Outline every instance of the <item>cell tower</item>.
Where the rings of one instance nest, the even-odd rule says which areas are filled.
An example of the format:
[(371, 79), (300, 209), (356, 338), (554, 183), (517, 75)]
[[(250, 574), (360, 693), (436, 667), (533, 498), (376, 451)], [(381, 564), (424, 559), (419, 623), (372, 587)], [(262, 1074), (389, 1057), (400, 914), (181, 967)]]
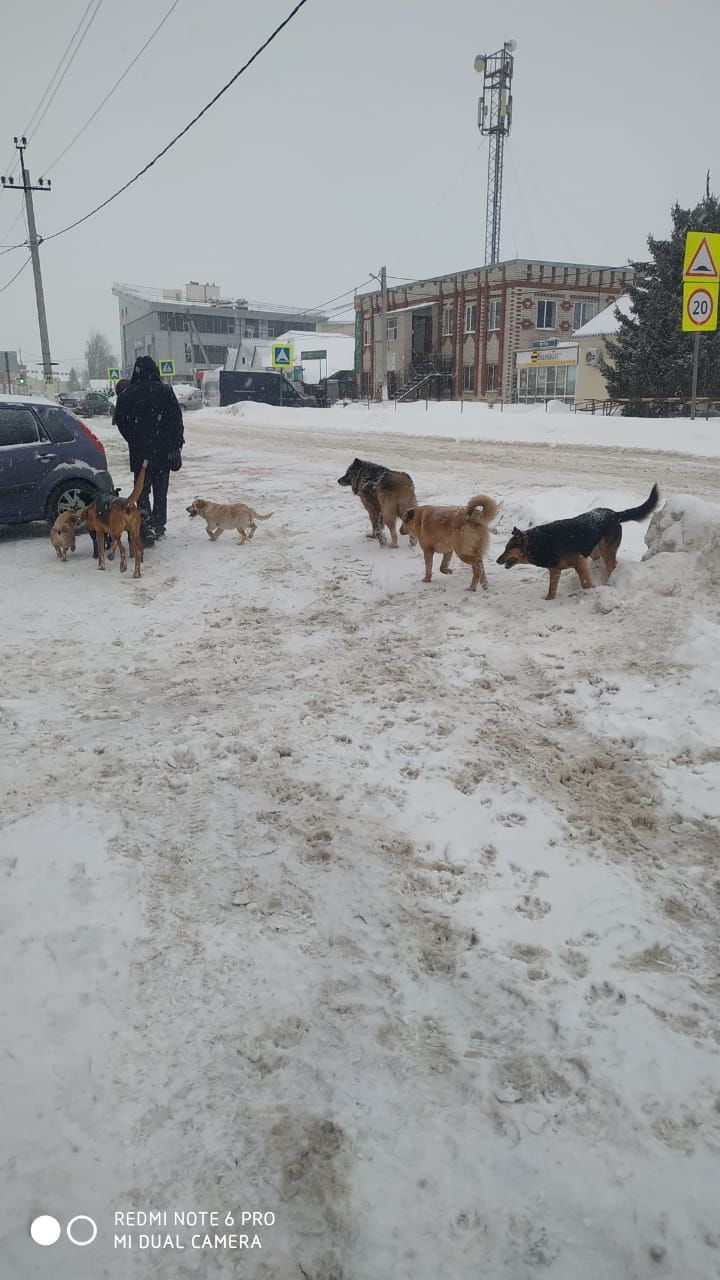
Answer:
[(478, 127), (482, 135), (487, 135), (489, 140), (486, 212), (485, 265), (491, 265), (499, 260), (502, 198), (504, 143), (510, 132), (512, 117), (512, 95), (511, 90), (514, 62), (513, 53), (517, 46), (516, 40), (507, 40), (501, 49), (489, 55), (481, 54), (474, 59), (474, 69), (483, 75), (483, 90), (478, 102)]

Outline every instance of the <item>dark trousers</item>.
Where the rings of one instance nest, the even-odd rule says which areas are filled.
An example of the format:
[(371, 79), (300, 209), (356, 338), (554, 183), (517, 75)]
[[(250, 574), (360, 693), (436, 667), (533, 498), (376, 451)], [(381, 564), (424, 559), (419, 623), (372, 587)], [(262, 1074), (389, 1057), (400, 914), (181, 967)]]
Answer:
[[(156, 530), (165, 529), (167, 518), (167, 499), (169, 483), (169, 469), (161, 469), (153, 464), (149, 464), (147, 471), (143, 489), (138, 499), (138, 507), (147, 513), (150, 523)], [(141, 468), (137, 468), (134, 473), (136, 480)], [(152, 508), (150, 499), (152, 491)]]

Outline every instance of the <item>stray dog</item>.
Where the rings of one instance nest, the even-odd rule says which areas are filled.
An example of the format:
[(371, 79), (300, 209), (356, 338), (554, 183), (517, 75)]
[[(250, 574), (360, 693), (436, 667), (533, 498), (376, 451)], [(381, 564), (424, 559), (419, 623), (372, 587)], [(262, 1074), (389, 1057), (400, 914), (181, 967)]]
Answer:
[(120, 572), (127, 571), (127, 561), (122, 536), (127, 531), (130, 555), (134, 558), (134, 579), (141, 576), (140, 566), (143, 556), (140, 532), (141, 522), (141, 513), (136, 504), (143, 488), (148, 463), (144, 461), (132, 491), (128, 498), (124, 499), (113, 494), (99, 493), (95, 500), (81, 511), (78, 517), (79, 523), (84, 523), (93, 537), (97, 551), (98, 569), (105, 570), (105, 538), (111, 538), (107, 557), (113, 560), (116, 546), (120, 553)]
[(605, 508), (598, 508), (573, 518), (560, 520), (523, 531), (513, 528), (511, 537), (497, 563), (510, 569), (514, 564), (529, 564), (549, 569), (549, 586), (546, 601), (555, 598), (560, 575), (563, 569), (574, 568), (584, 590), (592, 587), (586, 557), (602, 559), (609, 577), (616, 566), (616, 556), (622, 537), (622, 523), (629, 521), (643, 521), (655, 509), (659, 500), (658, 486), (654, 484), (647, 501), (640, 506), (620, 512)]
[[(384, 526), (388, 527), (391, 537), (391, 548), (398, 548), (396, 521), (410, 507), (415, 505), (417, 501), (413, 482), (408, 474), (356, 458), (343, 476), (338, 479), (338, 485), (352, 487), (353, 493), (360, 497), (370, 519), (372, 531), (367, 537), (376, 538), (382, 547), (386, 545)], [(417, 540), (411, 534), (410, 545), (414, 546)]]
[(242, 544), (253, 538), (257, 526), (255, 520), (269, 520), (275, 513), (260, 514), (244, 503), (228, 504), (221, 504), (196, 498), (186, 510), (192, 519), (199, 515), (206, 520), (206, 531), (211, 540), (216, 541), (225, 529), (237, 529)]
[(76, 511), (66, 510), (59, 515), (53, 524), (50, 534), (50, 539), (59, 559), (66, 562), (68, 550), (76, 552), (76, 535), (78, 524), (78, 519)]
[(404, 514), (400, 533), (415, 535), (423, 550), (425, 561), (425, 576), (422, 581), (429, 584), (432, 576), (433, 557), (436, 552), (442, 553), (440, 572), (451, 574), (450, 562), (454, 553), (472, 568), (472, 578), (468, 590), (476, 592), (478, 580), (487, 591), (487, 582), (483, 561), (489, 542), (488, 524), (497, 516), (498, 507), (494, 500), (484, 494), (470, 499), (464, 507), (421, 506), (407, 510)]

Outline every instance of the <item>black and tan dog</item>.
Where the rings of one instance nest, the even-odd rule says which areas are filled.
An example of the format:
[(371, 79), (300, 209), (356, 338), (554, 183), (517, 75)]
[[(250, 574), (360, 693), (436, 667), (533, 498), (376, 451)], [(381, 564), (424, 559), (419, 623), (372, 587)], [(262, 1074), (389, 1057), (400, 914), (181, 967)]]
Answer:
[(511, 539), (496, 563), (509, 568), (516, 564), (528, 564), (549, 569), (549, 586), (546, 600), (555, 599), (560, 574), (563, 569), (574, 568), (584, 589), (592, 588), (586, 557), (601, 558), (609, 576), (616, 566), (616, 556), (622, 537), (622, 522), (645, 520), (655, 508), (659, 500), (658, 488), (655, 483), (646, 502), (638, 507), (619, 512), (606, 508), (597, 508), (573, 518), (560, 520), (523, 531), (513, 527)]
[[(391, 547), (395, 549), (398, 545), (396, 522), (408, 508), (415, 506), (417, 501), (413, 481), (407, 473), (390, 469), (384, 466), (355, 458), (344, 475), (338, 479), (338, 485), (351, 487), (353, 492), (360, 498), (369, 516), (372, 528), (371, 538), (377, 538), (381, 546), (386, 546), (384, 526), (388, 528), (391, 538)], [(410, 544), (415, 546), (415, 538), (411, 536)]]

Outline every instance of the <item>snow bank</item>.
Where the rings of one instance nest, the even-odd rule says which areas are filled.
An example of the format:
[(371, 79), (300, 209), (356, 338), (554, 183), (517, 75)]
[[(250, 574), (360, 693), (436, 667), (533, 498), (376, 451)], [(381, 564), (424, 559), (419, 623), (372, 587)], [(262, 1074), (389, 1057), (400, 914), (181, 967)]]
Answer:
[(485, 441), (544, 444), (552, 447), (567, 444), (673, 452), (720, 457), (720, 425), (716, 420), (688, 419), (657, 420), (615, 417), (572, 413), (562, 401), (549, 401), (547, 409), (542, 405), (495, 405), (457, 401), (377, 404), (364, 402), (339, 403), (325, 410), (292, 409), (247, 402), (223, 408), (208, 408), (197, 413), (193, 424), (213, 432), (221, 425), (238, 421), (251, 427), (268, 426), (295, 431), (351, 432), (358, 435), (399, 435), (441, 438), (456, 441)]
[(646, 599), (650, 610), (657, 596), (684, 597), (682, 608), (688, 632), (682, 641), (673, 631), (665, 639), (669, 651), (664, 671), (657, 670), (657, 660), (648, 657), (647, 672), (632, 676), (607, 672), (602, 682), (583, 681), (573, 689), (571, 702), (582, 707), (586, 726), (594, 734), (627, 745), (644, 759), (657, 783), (660, 802), (673, 810), (679, 821), (717, 823), (720, 813), (720, 614), (717, 603), (720, 580), (720, 506), (686, 494), (670, 495), (653, 515), (645, 535), (647, 569), (621, 567), (616, 588), (626, 597)]

